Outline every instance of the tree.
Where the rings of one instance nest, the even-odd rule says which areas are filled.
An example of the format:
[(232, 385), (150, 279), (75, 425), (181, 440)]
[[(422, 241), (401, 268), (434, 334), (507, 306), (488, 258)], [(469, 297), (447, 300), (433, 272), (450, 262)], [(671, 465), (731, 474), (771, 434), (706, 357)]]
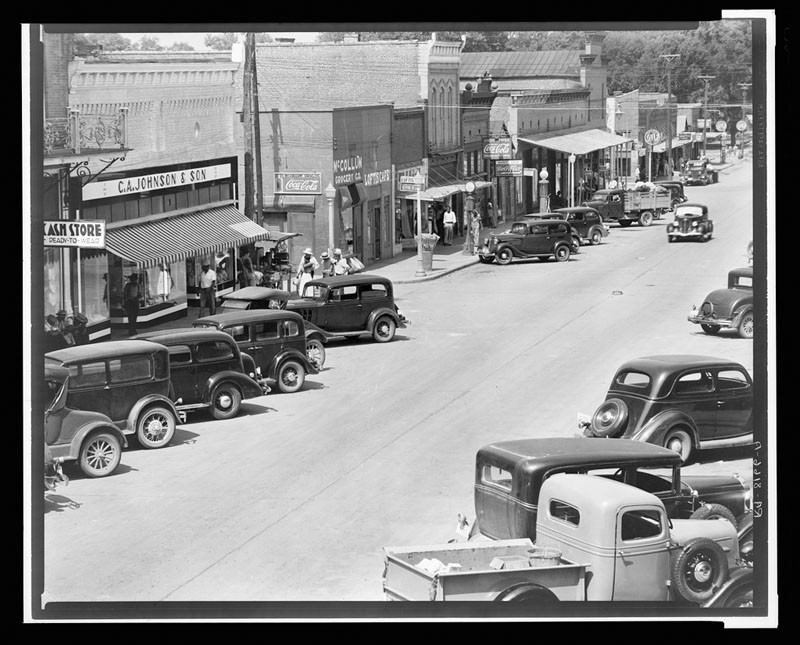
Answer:
[[(242, 33), (229, 32), (214, 34), (207, 34), (204, 39), (205, 46), (211, 49), (223, 51), (227, 51), (231, 49), (234, 44), (240, 41)], [(273, 42), (272, 37), (266, 33), (255, 33), (255, 43), (258, 44)]]
[(167, 50), (174, 51), (194, 51), (194, 47), (184, 42), (176, 42), (171, 45)]
[(118, 34), (94, 33), (79, 33), (75, 35), (74, 42), (75, 54), (78, 56), (85, 56), (104, 51), (121, 51), (133, 49), (130, 40)]
[(165, 49), (160, 43), (158, 37), (147, 35), (141, 37), (140, 42), (133, 44), (133, 49), (141, 51), (160, 51)]

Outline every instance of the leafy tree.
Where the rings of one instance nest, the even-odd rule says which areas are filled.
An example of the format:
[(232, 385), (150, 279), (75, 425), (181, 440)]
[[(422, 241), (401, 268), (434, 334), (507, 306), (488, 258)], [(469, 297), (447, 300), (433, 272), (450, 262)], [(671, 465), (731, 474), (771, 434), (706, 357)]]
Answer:
[(174, 51), (194, 51), (194, 47), (187, 43), (183, 42), (176, 42), (171, 45), (167, 50)]
[(140, 42), (133, 44), (133, 49), (141, 51), (160, 51), (165, 49), (160, 43), (158, 37), (147, 35), (141, 37)]
[[(239, 42), (243, 34), (234, 32), (226, 32), (215, 34), (207, 34), (204, 38), (204, 42), (205, 46), (211, 49), (223, 51), (229, 51), (235, 43)], [(255, 44), (274, 42), (272, 38), (268, 33), (255, 33)]]
[(93, 33), (77, 33), (74, 39), (74, 51), (77, 56), (87, 56), (99, 51), (122, 51), (132, 49), (131, 41), (119, 34)]

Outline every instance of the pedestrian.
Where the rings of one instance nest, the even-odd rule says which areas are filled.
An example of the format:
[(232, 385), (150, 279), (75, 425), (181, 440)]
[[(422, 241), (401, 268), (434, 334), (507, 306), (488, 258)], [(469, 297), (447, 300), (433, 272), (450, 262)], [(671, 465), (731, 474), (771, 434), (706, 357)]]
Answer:
[(448, 246), (452, 245), (457, 218), (450, 205), (448, 205), (443, 217), (444, 231), (444, 240), (443, 245)]
[(329, 254), (327, 251), (323, 251), (320, 257), (322, 270), (322, 276), (330, 276), (334, 275), (333, 267), (333, 263)]
[(252, 261), (249, 252), (244, 252), (240, 260), (241, 269), (239, 273), (239, 284), (240, 288), (244, 288), (248, 286), (255, 286), (255, 276)]
[(76, 345), (84, 345), (89, 343), (89, 336), (87, 328), (88, 318), (83, 313), (79, 312), (73, 317), (72, 334)]
[(479, 249), (479, 245), (481, 225), (480, 216), (478, 212), (474, 211), (472, 213), (471, 227), (472, 249), (472, 254), (476, 254)]
[(214, 315), (216, 312), (216, 294), (217, 276), (215, 271), (211, 269), (209, 262), (203, 262), (202, 269), (198, 281), (198, 285), (200, 292), (200, 303), (198, 317), (201, 317), (205, 308), (209, 310), (209, 315)]
[(47, 314), (45, 321), (44, 329), (45, 337), (45, 353), (66, 347), (67, 345), (62, 334), (56, 315), (52, 314)]
[(57, 312), (57, 326), (67, 346), (71, 346), (75, 345), (75, 340), (72, 332), (73, 328), (72, 319), (67, 317), (67, 312), (63, 308)]
[(333, 259), (331, 271), (332, 276), (347, 275), (350, 271), (350, 266), (347, 261), (347, 260), (342, 257), (342, 249), (336, 248), (333, 252)]
[(140, 302), (140, 293), (141, 291), (138, 274), (134, 273), (129, 276), (129, 279), (124, 288), (123, 293), (124, 308), (128, 321), (128, 334), (131, 336), (136, 334), (136, 324), (138, 317)]
[(438, 237), (437, 242), (438, 244), (438, 239), (443, 239), (444, 235), (444, 208), (440, 207), (441, 208), (437, 208), (435, 218), (435, 224), (436, 228), (435, 233)]
[(314, 278), (315, 271), (320, 269), (319, 263), (313, 255), (313, 250), (309, 247), (304, 250), (303, 255), (298, 266), (298, 270), (296, 274), (297, 288), (298, 293), (302, 295), (305, 284), (310, 280)]
[(497, 226), (497, 222), (495, 218), (493, 203), (489, 200), (486, 205), (487, 218), (488, 222), (488, 226), (493, 229)]

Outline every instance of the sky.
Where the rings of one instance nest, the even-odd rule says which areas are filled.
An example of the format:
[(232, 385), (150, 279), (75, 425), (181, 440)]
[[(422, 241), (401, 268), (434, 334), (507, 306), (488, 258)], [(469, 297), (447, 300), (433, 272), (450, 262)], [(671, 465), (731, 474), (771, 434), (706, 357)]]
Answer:
[[(160, 44), (165, 47), (169, 47), (176, 42), (184, 42), (192, 46), (196, 50), (200, 50), (205, 49), (204, 39), (207, 34), (204, 32), (177, 32), (173, 33), (159, 32), (149, 32), (137, 33), (119, 32), (125, 37), (129, 39), (132, 43), (138, 42), (142, 36), (147, 35), (157, 38)], [(317, 32), (268, 32), (273, 38), (280, 37), (294, 37), (297, 42), (312, 42), (316, 39)]]

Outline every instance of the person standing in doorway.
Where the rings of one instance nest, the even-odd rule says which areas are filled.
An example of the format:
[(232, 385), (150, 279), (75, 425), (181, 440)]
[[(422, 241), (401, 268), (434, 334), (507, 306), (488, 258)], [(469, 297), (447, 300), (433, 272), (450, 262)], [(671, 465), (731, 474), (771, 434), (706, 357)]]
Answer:
[(443, 245), (448, 246), (452, 245), (457, 218), (450, 205), (448, 205), (443, 217), (444, 231), (444, 240)]
[(128, 321), (128, 332), (130, 336), (137, 334), (136, 325), (139, 311), (140, 295), (141, 289), (139, 283), (139, 278), (138, 274), (134, 273), (129, 276), (129, 280), (124, 287), (123, 294), (124, 307)]
[(216, 311), (216, 290), (217, 276), (215, 271), (211, 269), (209, 263), (203, 262), (202, 269), (198, 281), (198, 285), (200, 292), (200, 304), (198, 317), (201, 317), (205, 308), (209, 310), (209, 315), (214, 315)]

